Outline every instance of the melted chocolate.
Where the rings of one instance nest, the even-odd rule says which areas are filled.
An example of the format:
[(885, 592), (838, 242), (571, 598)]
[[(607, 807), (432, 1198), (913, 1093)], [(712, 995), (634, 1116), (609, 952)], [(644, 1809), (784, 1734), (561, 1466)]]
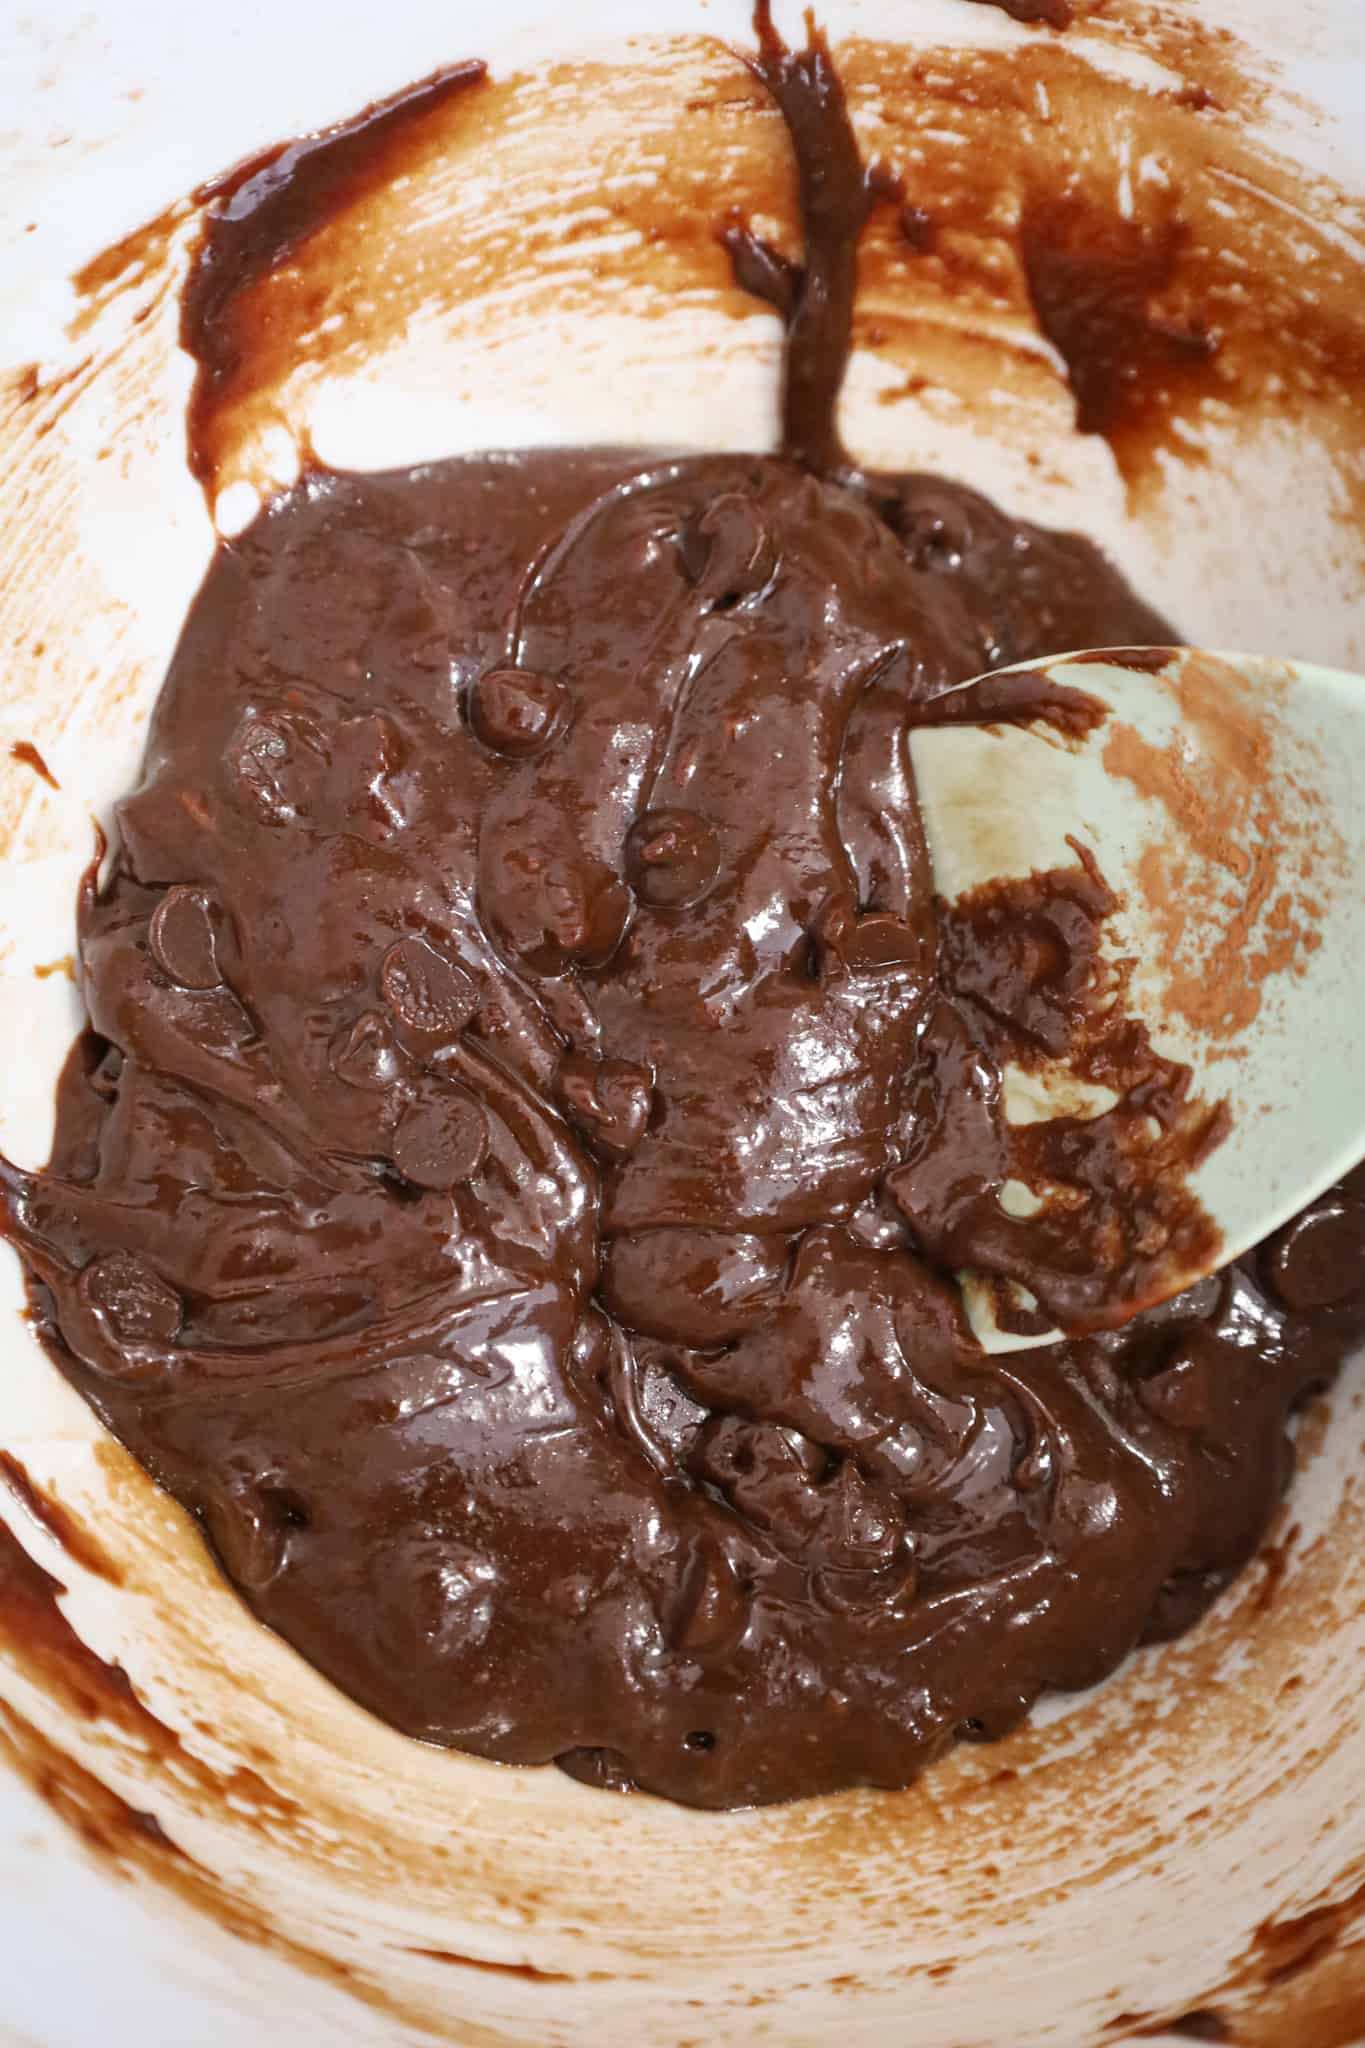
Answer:
[(1168, 402), (1172, 390), (1214, 394), (1219, 381), (1219, 337), (1205, 326), (1163, 310), (1163, 296), (1172, 288), (1189, 231), (1174, 213), (1157, 225), (1134, 223), (1070, 194), (1034, 198), (1025, 208), (1020, 223), (1020, 253), (1032, 306), (1040, 331), (1061, 355), (1076, 404), (1076, 430), (1116, 439), (1142, 425), (1149, 409)]
[(30, 769), (54, 791), (60, 791), (60, 785), (37, 747), (31, 741), (12, 741), (9, 750), (10, 758)]
[[(950, 1266), (1005, 1242), (1000, 1268), (1093, 1310), (1104, 1246), (1073, 1254), (1000, 1209), (1000, 1062), (1082, 1020), (1108, 894), (1086, 863), (946, 913), (934, 900), (905, 739), (949, 688), (1001, 662), (1175, 637), (1082, 538), (1045, 533), (938, 479), (853, 474), (834, 423), (853, 290), (851, 246), (869, 195), (824, 43), (787, 53), (761, 12), (759, 63), (797, 143), (809, 247), (786, 281), (785, 455), (687, 458), (564, 451), (485, 456), (374, 478), (312, 472), (217, 557), (173, 659), (108, 881), (83, 890), (79, 939), (90, 1027), (65, 1070), (50, 1168), (8, 1177), (9, 1216), (53, 1355), (110, 1426), (194, 1513), (253, 1609), (356, 1698), (412, 1735), (713, 1808), (907, 1779), (955, 1737), (1004, 1733), (1044, 1688), (1093, 1684), (1136, 1643), (1187, 1627), (1253, 1551), (1292, 1465), (1285, 1418), (1365, 1328), (1365, 1180), (1358, 1176), (1255, 1258), (1118, 1330), (1010, 1359), (985, 1359), (967, 1334)], [(1117, 1140), (1100, 1118), (1046, 1160), (1112, 1218)], [(1084, 698), (1050, 685), (1042, 700), (981, 692), (974, 714), (1086, 719)], [(1119, 1077), (1122, 1110), (1182, 1111), (1153, 1097), (1147, 1055)], [(205, 319), (233, 319), (221, 278)]]
[(1074, 0), (976, 0), (976, 4), (992, 5), (1021, 23), (1032, 25), (1046, 25), (1059, 31), (1071, 27), (1074, 17)]

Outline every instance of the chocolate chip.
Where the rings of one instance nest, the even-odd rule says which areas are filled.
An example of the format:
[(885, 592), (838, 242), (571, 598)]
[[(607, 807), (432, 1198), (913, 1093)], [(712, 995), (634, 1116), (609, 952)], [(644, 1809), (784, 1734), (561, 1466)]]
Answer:
[(915, 481), (904, 486), (900, 494), (884, 508), (884, 517), (903, 541), (913, 566), (920, 571), (950, 573), (960, 569), (975, 540), (966, 494), (938, 489)]
[(882, 1570), (894, 1560), (906, 1530), (900, 1507), (868, 1482), (852, 1459), (846, 1457), (819, 1490), (825, 1525), (822, 1546), (831, 1566), (850, 1572)]
[(124, 1055), (121, 1049), (110, 1044), (105, 1044), (96, 1063), (89, 1072), (88, 1083), (93, 1093), (106, 1103), (111, 1103), (116, 1099), (124, 1064)]
[(820, 1603), (835, 1614), (855, 1615), (875, 1608), (884, 1615), (894, 1609), (904, 1609), (915, 1599), (919, 1581), (916, 1538), (905, 1530), (896, 1549), (889, 1555), (877, 1555), (861, 1563), (847, 1559), (815, 1570), (811, 1585)]
[(172, 1343), (180, 1330), (183, 1314), (180, 1296), (145, 1260), (128, 1251), (115, 1251), (94, 1259), (82, 1271), (78, 1288), (85, 1301), (102, 1316), (118, 1339), (130, 1345), (163, 1346)]
[(615, 951), (629, 923), (632, 909), (630, 895), (616, 874), (591, 855), (571, 860), (543, 860), (537, 851), (524, 851), (520, 860), (505, 859), (497, 896), (491, 904), (496, 925), (508, 948), (536, 972), (556, 978), (575, 966), (590, 967), (605, 965)]
[(749, 1603), (722, 1548), (705, 1539), (697, 1547), (684, 1577), (679, 1611), (675, 1621), (673, 1639), (677, 1650), (692, 1656), (712, 1655), (734, 1649), (748, 1627)]
[(329, 1049), (329, 1063), (337, 1077), (352, 1087), (376, 1094), (385, 1093), (398, 1079), (402, 1070), (388, 1018), (371, 1009), (338, 1030)]
[(689, 1345), (708, 1347), (726, 1344), (771, 1316), (785, 1280), (789, 1259), (789, 1237), (784, 1231), (767, 1235), (665, 1226), (615, 1238), (606, 1248), (600, 1279), (601, 1299), (612, 1315), (633, 1330)]
[(1010, 1482), (1017, 1491), (1027, 1494), (1038, 1491), (1051, 1481), (1055, 1469), (1051, 1447), (1047, 1439), (1038, 1439), (1015, 1464), (1010, 1475)]
[(630, 1793), (637, 1789), (636, 1782), (626, 1758), (615, 1750), (603, 1747), (584, 1747), (566, 1751), (555, 1759), (556, 1765), (565, 1775), (592, 1788), (621, 1793)]
[(158, 967), (169, 979), (187, 989), (204, 992), (221, 986), (223, 979), (217, 956), (217, 917), (214, 905), (203, 890), (178, 884), (168, 891), (151, 918), (148, 937), (150, 951)]
[(715, 827), (700, 814), (678, 808), (647, 811), (633, 826), (627, 840), (627, 865), (632, 885), (639, 899), (656, 908), (684, 908), (701, 901), (713, 886), (719, 872), (720, 846)]
[(559, 679), (533, 670), (505, 667), (488, 670), (471, 684), (467, 701), (468, 720), (478, 740), (493, 752), (516, 759), (528, 758), (543, 749), (567, 720), (569, 694)]
[(920, 206), (908, 204), (901, 209), (898, 219), (901, 236), (908, 246), (918, 253), (926, 253), (933, 250), (937, 237), (936, 225), (932, 216)]
[(285, 720), (278, 714), (263, 713), (244, 717), (227, 747), (226, 765), (240, 800), (266, 825), (283, 825), (299, 815), (291, 787), (297, 744)]
[(733, 490), (717, 496), (683, 533), (681, 547), (684, 566), (702, 594), (723, 608), (763, 588), (772, 578), (778, 557), (753, 497)]
[(290, 1488), (275, 1486), (254, 1487), (235, 1482), (205, 1501), (202, 1518), (228, 1578), (249, 1593), (263, 1591), (279, 1574), (286, 1563), (291, 1535), (309, 1525), (310, 1517), (306, 1506)]
[(826, 982), (842, 973), (874, 973), (918, 967), (925, 962), (926, 947), (923, 938), (906, 921), (889, 912), (859, 912), (851, 897), (844, 894), (829, 901), (818, 914), (811, 931), (817, 977)]
[(1292, 1310), (1310, 1310), (1337, 1306), (1357, 1297), (1365, 1290), (1365, 1209), (1353, 1202), (1333, 1198), (1305, 1212), (1278, 1235), (1263, 1257), (1266, 1277), (1279, 1299)]
[(206, 1503), (203, 1512), (206, 1529), (225, 1572), (233, 1582), (248, 1592), (259, 1592), (271, 1583), (283, 1567), (286, 1545), (285, 1530), (253, 1495), (233, 1493), (217, 1496)]
[(723, 1491), (736, 1509), (792, 1557), (807, 1564), (843, 1572), (882, 1571), (901, 1555), (907, 1533), (904, 1515), (898, 1503), (870, 1483), (851, 1459), (844, 1459), (827, 1475), (828, 1454), (821, 1446), (792, 1429), (763, 1422), (751, 1422), (734, 1414), (718, 1417), (701, 1433), (692, 1462), (698, 1474)]
[(401, 1117), (393, 1141), (393, 1163), (402, 1176), (416, 1186), (445, 1192), (472, 1179), (482, 1164), (487, 1151), (488, 1135), (486, 1115), (474, 1097), (462, 1090), (453, 1091), (437, 1100), (412, 1106)]
[(1195, 1352), (1181, 1351), (1159, 1371), (1142, 1380), (1138, 1386), (1139, 1399), (1152, 1415), (1172, 1426), (1184, 1430), (1195, 1430), (1207, 1423), (1212, 1413), (1213, 1397), (1207, 1361)]
[(379, 972), (379, 989), (405, 1048), (419, 1056), (426, 1056), (456, 1041), (473, 1016), (478, 998), (471, 976), (422, 938), (411, 934), (388, 948)]
[(631, 1062), (614, 1059), (599, 1060), (585, 1054), (571, 1053), (562, 1062), (557, 1079), (557, 1097), (569, 1118), (600, 1152), (613, 1159), (625, 1159), (636, 1149), (645, 1132), (653, 1103), (653, 1083), (650, 1071)]

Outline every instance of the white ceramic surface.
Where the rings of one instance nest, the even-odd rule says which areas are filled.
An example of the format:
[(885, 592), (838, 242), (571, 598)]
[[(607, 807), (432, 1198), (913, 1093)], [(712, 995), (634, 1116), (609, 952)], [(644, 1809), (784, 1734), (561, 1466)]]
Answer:
[[(67, 1585), (66, 1615), (184, 1743), (169, 1762), (103, 1723), (60, 1726), (34, 1677), (0, 1659), (0, 1697), (136, 1808), (150, 1808), (205, 1876), (210, 1913), (85, 1849), (15, 1777), (0, 1771), (0, 2041), (66, 2048), (147, 2040), (232, 2048), (277, 2030), (323, 2045), (448, 2038), (471, 2044), (861, 2043), (880, 2048), (1076, 2048), (1133, 2038), (1119, 2016), (1178, 2011), (1255, 1970), (1256, 1929), (1334, 1913), (1344, 1952), (1362, 1932), (1348, 1902), (1365, 1879), (1365, 1735), (1358, 1695), (1365, 1626), (1365, 1402), (1358, 1370), (1334, 1396), (1272, 1565), (1255, 1566), (1193, 1640), (1138, 1658), (1097, 1696), (1045, 1710), (1009, 1745), (960, 1754), (906, 1796), (858, 1796), (757, 1815), (704, 1817), (421, 1749), (374, 1725), (253, 1624), (214, 1575), (191, 1526), (110, 1448), (20, 1323), (17, 1272), (0, 1269), (0, 1440), (119, 1556), (120, 1590), (81, 1569), (5, 1495), (0, 1507), (28, 1549)], [(15, 413), (0, 481), (0, 639), (8, 650), (3, 736), (37, 739), (63, 786), (55, 796), (12, 767), (0, 782), (10, 853), (0, 873), (0, 1146), (24, 1162), (45, 1152), (54, 1075), (76, 1015), (70, 984), (32, 972), (64, 951), (90, 822), (135, 775), (143, 721), (213, 535), (182, 455), (188, 365), (174, 353), (174, 306), (152, 265), (99, 300), (94, 323), (69, 336), (71, 269), (220, 167), (276, 138), (335, 118), (456, 56), (486, 55), (498, 73), (570, 49), (643, 66), (649, 93), (602, 97), (558, 145), (564, 220), (614, 162), (629, 167), (652, 108), (717, 69), (690, 44), (624, 46), (626, 31), (745, 35), (745, 9), (726, 0), (601, 5), (588, 22), (547, 4), (244, 0), (225, 17), (148, 0), (48, 0), (0, 13), (5, 115), (0, 145), (0, 350), (13, 366), (39, 362), (41, 437)], [(846, 430), (860, 455), (940, 465), (1043, 517), (1085, 525), (1204, 644), (1271, 647), (1360, 669), (1362, 565), (1342, 533), (1339, 455), (1298, 424), (1191, 474), (1155, 516), (1132, 516), (1105, 448), (1073, 436), (1063, 404), (1039, 411), (1034, 463), (988, 420), (926, 405), (881, 405), (877, 366), (860, 357), (849, 387)], [(699, 302), (646, 322), (588, 296), (551, 331), (477, 302), (439, 332), (408, 331), (338, 399), (324, 382), (292, 393), (328, 458), (406, 460), (526, 437), (749, 443), (771, 393), (775, 332)], [(1199, 13), (1285, 64), (1268, 113), (1278, 147), (1365, 193), (1365, 26), (1358, 0), (1199, 0)], [(1013, 48), (1026, 32), (961, 0), (847, 0), (826, 10), (830, 28)], [(1286, 2048), (1349, 2048), (1365, 1973), (1347, 1957), (1322, 1997), (1338, 2001), (1334, 2033), (1281, 2032)], [(447, 206), (494, 207), (518, 160), (510, 143), (469, 164)], [(288, 447), (257, 447), (251, 474), (288, 473)], [(350, 1988), (319, 1971), (321, 1956), (345, 1966)]]

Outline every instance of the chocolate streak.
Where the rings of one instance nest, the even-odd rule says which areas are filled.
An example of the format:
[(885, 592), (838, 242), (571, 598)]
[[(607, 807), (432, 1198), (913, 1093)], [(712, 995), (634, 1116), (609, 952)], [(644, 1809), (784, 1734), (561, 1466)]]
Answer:
[(1032, 25), (1045, 25), (1057, 30), (1065, 30), (1072, 25), (1074, 14), (1073, 0), (976, 0), (976, 4), (992, 5), (1021, 23)]
[[(761, 12), (759, 62), (798, 147), (809, 248), (790, 284), (785, 456), (495, 455), (371, 478), (313, 471), (216, 558), (172, 662), (107, 884), (84, 889), (79, 939), (90, 1027), (65, 1070), (50, 1168), (8, 1175), (9, 1228), (30, 1269), (45, 1342), (100, 1415), (195, 1515), (252, 1608), (358, 1700), (414, 1736), (715, 1808), (907, 1779), (955, 1737), (1001, 1735), (1045, 1688), (1091, 1685), (1139, 1641), (1186, 1627), (1251, 1554), (1292, 1466), (1284, 1419), (1361, 1334), (1365, 1181), (1319, 1204), (1270, 1250), (1115, 1333), (990, 1361), (970, 1342), (948, 1267), (1007, 1239), (1005, 1265), (1092, 1303), (1126, 1255), (1088, 1225), (1132, 1216), (1196, 1148), (1134, 1168), (1103, 1119), (1051, 1134), (1083, 1206), (1080, 1259), (1000, 1208), (1000, 1069), (1025, 1032), (1081, 1028), (1108, 894), (1086, 863), (946, 914), (935, 904), (906, 751), (907, 724), (968, 676), (1072, 647), (1175, 639), (1082, 538), (1046, 533), (939, 479), (847, 474), (834, 419), (867, 186), (825, 44), (787, 53)], [(322, 144), (276, 163), (269, 203), (294, 223), (325, 206), (330, 162)], [(235, 306), (215, 233), (195, 304), (207, 363)], [(1163, 1113), (1148, 1084), (1179, 1088), (1134, 1040), (1119, 1110)], [(985, 693), (981, 715), (1046, 713)]]

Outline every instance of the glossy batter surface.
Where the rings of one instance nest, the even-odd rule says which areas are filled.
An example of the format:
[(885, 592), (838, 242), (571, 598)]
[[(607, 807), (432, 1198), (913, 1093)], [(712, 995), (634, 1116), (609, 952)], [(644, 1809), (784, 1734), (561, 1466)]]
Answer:
[[(1041, 1300), (1100, 1317), (1096, 1259), (1001, 1211), (1000, 1065), (1077, 1030), (1108, 897), (1085, 863), (951, 912), (933, 898), (905, 738), (948, 688), (1003, 662), (1176, 637), (1082, 538), (1047, 534), (936, 478), (857, 476), (833, 430), (854, 276), (843, 249), (871, 201), (822, 45), (793, 58), (760, 21), (760, 70), (793, 129), (810, 237), (804, 270), (770, 280), (790, 319), (785, 456), (507, 453), (368, 479), (314, 472), (217, 557), (168, 675), (111, 872), (81, 903), (81, 962), (91, 1027), (66, 1070), (51, 1168), (8, 1178), (9, 1226), (31, 1269), (44, 1333), (66, 1371), (139, 1458), (193, 1511), (254, 1609), (356, 1698), (412, 1735), (713, 1807), (783, 1799), (855, 1783), (900, 1785), (956, 1735), (997, 1736), (1046, 1688), (1090, 1685), (1142, 1640), (1186, 1627), (1252, 1552), (1292, 1465), (1285, 1418), (1362, 1333), (1362, 1188), (1338, 1192), (1251, 1261), (1117, 1332), (991, 1361), (969, 1339), (950, 1271), (969, 1255), (1026, 1276)], [(1122, 1119), (1184, 1115), (1179, 1072), (1070, 1136), (1064, 1167), (1111, 1208)], [(764, 249), (736, 227), (736, 262), (762, 269)]]

